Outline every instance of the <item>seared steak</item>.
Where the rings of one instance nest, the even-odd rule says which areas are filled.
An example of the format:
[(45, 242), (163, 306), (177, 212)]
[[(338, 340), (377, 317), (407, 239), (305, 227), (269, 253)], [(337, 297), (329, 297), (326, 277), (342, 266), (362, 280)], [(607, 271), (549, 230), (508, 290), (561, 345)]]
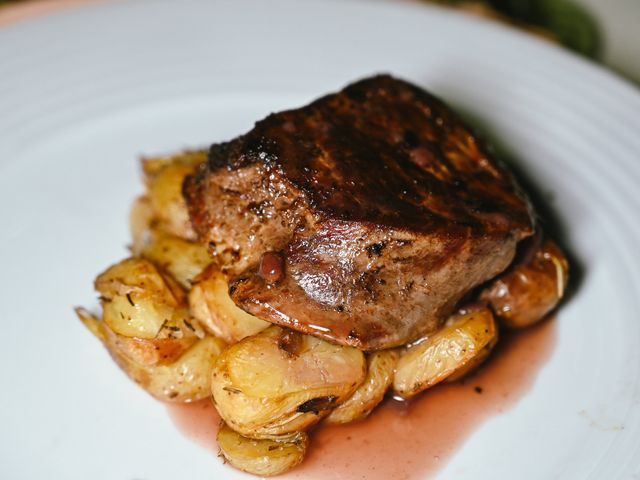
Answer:
[(464, 123), (444, 103), (418, 87), (389, 76), (377, 76), (357, 82), (301, 108), (269, 115), (244, 136), (211, 148), (209, 161), (183, 185), (194, 230), (233, 278), (230, 291), (237, 306), (268, 321), (365, 350), (382, 349), (406, 343), (437, 329), (467, 292), (503, 271), (512, 262), (517, 242), (533, 233), (532, 207), (507, 170), (493, 159)]

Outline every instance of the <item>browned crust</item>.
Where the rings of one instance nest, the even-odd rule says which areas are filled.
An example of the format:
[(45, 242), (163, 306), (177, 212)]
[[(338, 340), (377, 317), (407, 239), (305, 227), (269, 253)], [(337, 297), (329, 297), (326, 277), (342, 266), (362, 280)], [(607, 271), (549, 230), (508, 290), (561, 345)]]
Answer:
[[(468, 126), (439, 99), (412, 84), (384, 75), (365, 79), (301, 108), (270, 115), (241, 137), (212, 147), (208, 163), (185, 182), (184, 191), (195, 231), (229, 273), (237, 277), (232, 297), (239, 306), (260, 318), (364, 349), (382, 348), (401, 343), (436, 328), (468, 290), (498, 274), (511, 262), (517, 242), (533, 233), (533, 217), (530, 203), (507, 169), (492, 157)], [(283, 276), (278, 282), (267, 283), (258, 273), (261, 256), (272, 250), (283, 256)]]

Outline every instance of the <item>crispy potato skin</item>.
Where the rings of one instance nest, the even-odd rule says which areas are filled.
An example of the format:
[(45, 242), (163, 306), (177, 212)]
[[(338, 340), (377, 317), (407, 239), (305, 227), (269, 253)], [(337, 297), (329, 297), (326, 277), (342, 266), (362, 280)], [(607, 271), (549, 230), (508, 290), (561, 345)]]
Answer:
[(229, 343), (235, 343), (249, 336), (254, 335), (270, 326), (271, 324), (252, 315), (237, 307), (230, 297), (228, 291), (228, 281), (226, 275), (215, 265), (211, 265), (198, 276), (189, 294), (189, 303), (192, 314), (210, 332), (222, 338)]
[(134, 255), (140, 255), (144, 247), (148, 243), (150, 234), (163, 233), (167, 235), (189, 240), (195, 240), (189, 219), (185, 217), (185, 204), (181, 194), (182, 183), (185, 175), (194, 171), (207, 157), (207, 150), (185, 151), (176, 155), (144, 158), (142, 162), (143, 177), (147, 191), (134, 202), (131, 209), (129, 219), (132, 241), (131, 250)]
[(217, 434), (217, 441), (224, 458), (234, 467), (245, 472), (261, 476), (272, 476), (281, 474), (293, 468), (302, 462), (308, 446), (308, 437), (306, 433), (300, 432), (287, 441), (277, 441), (265, 439), (258, 440), (245, 437), (236, 432), (227, 425), (223, 424)]
[(180, 356), (171, 363), (151, 365), (139, 363), (131, 358), (118, 341), (119, 337), (110, 329), (108, 325), (79, 307), (76, 312), (80, 319), (94, 335), (100, 339), (116, 362), (127, 375), (150, 394), (163, 401), (190, 402), (207, 398), (210, 394), (210, 377), (215, 359), (225, 347), (224, 341), (212, 336), (207, 336), (198, 340)]
[(119, 352), (133, 362), (148, 366), (169, 364), (175, 361), (192, 346), (199, 340), (195, 335), (178, 339), (176, 338), (163, 338), (149, 339), (134, 337), (128, 337), (116, 333), (107, 327), (110, 341)]
[(109, 268), (97, 277), (94, 288), (100, 293), (104, 320), (114, 332), (125, 336), (152, 339), (156, 338), (167, 322), (178, 323), (188, 317), (188, 311), (184, 308), (186, 296), (179, 284), (169, 276), (162, 274), (155, 265), (147, 260), (131, 257)]
[(100, 339), (123, 371), (152, 395), (163, 400), (187, 402), (206, 398), (210, 393), (210, 377), (215, 357), (226, 347), (222, 340), (211, 336), (207, 336), (196, 320), (191, 317), (188, 307), (186, 293), (178, 282), (147, 259), (132, 256), (109, 268), (96, 279), (95, 286), (100, 294), (103, 308), (102, 322), (81, 309), (76, 312), (88, 328)]
[(141, 247), (140, 255), (161, 267), (163, 271), (168, 272), (183, 288), (188, 289), (193, 285), (194, 279), (213, 261), (206, 248), (199, 244), (188, 241), (156, 230), (149, 233), (149, 240)]
[(525, 328), (543, 319), (549, 312), (555, 308), (563, 296), (568, 281), (569, 271), (569, 264), (564, 254), (552, 240), (544, 239), (539, 247), (523, 262), (514, 266), (504, 274), (500, 276), (481, 294), (481, 298), (489, 303), (503, 325), (509, 328)]
[(247, 437), (276, 439), (293, 435), (316, 423), (353, 394), (366, 377), (366, 363), (363, 353), (357, 349), (332, 344), (316, 338), (273, 326), (258, 334), (247, 338), (225, 350), (217, 359), (212, 376), (212, 394), (219, 413), (231, 428)]
[(147, 157), (142, 158), (141, 163), (144, 183), (148, 188), (167, 167), (178, 165), (196, 168), (207, 160), (208, 154), (208, 149), (197, 149), (195, 150), (187, 150), (173, 154)]
[(224, 341), (212, 336), (208, 336), (199, 340), (174, 362), (165, 365), (145, 366), (132, 361), (121, 353), (108, 340), (105, 344), (116, 361), (126, 374), (153, 396), (163, 401), (184, 402), (192, 402), (210, 397), (210, 373), (217, 357), (225, 347)]
[(474, 371), (487, 359), (497, 342), (497, 335), (496, 339), (488, 344), (482, 349), (470, 360), (463, 366), (459, 368), (444, 379), (444, 382), (455, 382), (465, 377)]
[(399, 358), (399, 352), (396, 350), (386, 350), (371, 353), (367, 355), (367, 375), (363, 383), (350, 398), (333, 410), (324, 421), (327, 423), (336, 424), (347, 423), (364, 418), (369, 415), (374, 408), (382, 401), (386, 392), (393, 381), (395, 368)]
[(203, 163), (207, 157), (207, 150), (186, 152), (171, 157), (156, 157), (143, 160), (143, 169), (148, 190), (148, 198), (153, 214), (153, 223), (162, 230), (177, 237), (193, 241), (197, 239), (196, 235), (192, 228), (186, 204), (182, 194), (182, 184), (186, 176), (192, 174), (199, 164)]
[(487, 357), (488, 351), (497, 343), (498, 333), (497, 325), (489, 308), (483, 307), (453, 317), (444, 328), (417, 344), (408, 348), (397, 363), (393, 386), (395, 393), (405, 398), (409, 398), (454, 375), (459, 376), (468, 372), (471, 367), (475, 367)]

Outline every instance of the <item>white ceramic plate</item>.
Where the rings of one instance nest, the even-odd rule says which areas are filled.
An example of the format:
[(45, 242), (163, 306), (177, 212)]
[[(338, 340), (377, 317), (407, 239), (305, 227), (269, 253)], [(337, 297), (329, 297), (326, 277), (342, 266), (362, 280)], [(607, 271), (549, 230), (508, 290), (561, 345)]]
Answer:
[(164, 408), (132, 384), (73, 316), (71, 306), (96, 303), (91, 280), (100, 269), (126, 255), (128, 206), (140, 189), (136, 158), (141, 153), (167, 152), (233, 137), (270, 111), (299, 105), (369, 73), (387, 71), (414, 81), (437, 93), (478, 120), (511, 152), (535, 183), (553, 195), (552, 205), (567, 230), (566, 240), (585, 269), (580, 288), (557, 318), (557, 344), (532, 388), (511, 410), (489, 420), (473, 433), (438, 474), (445, 479), (619, 479), (640, 477), (640, 263), (637, 256), (640, 243), (640, 95), (633, 87), (606, 72), (548, 44), (491, 23), (424, 6), (400, 3), (277, 0), (269, 2), (129, 1), (78, 8), (0, 30), (0, 317), (2, 324), (0, 419), (0, 477), (8, 479), (199, 479), (243, 477), (177, 432)]

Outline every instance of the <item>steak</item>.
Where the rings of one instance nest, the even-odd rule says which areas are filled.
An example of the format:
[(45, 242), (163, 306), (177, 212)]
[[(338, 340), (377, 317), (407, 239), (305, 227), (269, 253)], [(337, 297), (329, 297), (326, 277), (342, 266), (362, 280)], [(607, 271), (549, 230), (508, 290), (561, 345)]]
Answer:
[(440, 100), (415, 85), (384, 75), (364, 79), (301, 108), (272, 114), (255, 124), (251, 131), (229, 142), (211, 146), (208, 162), (186, 180), (183, 188), (194, 230), (233, 279), (229, 287), (233, 301), (242, 309), (264, 320), (366, 351), (403, 345), (439, 328), (466, 293), (502, 272), (512, 262), (518, 241), (533, 234), (533, 213), (529, 202), (507, 169), (492, 157), (466, 124)]

